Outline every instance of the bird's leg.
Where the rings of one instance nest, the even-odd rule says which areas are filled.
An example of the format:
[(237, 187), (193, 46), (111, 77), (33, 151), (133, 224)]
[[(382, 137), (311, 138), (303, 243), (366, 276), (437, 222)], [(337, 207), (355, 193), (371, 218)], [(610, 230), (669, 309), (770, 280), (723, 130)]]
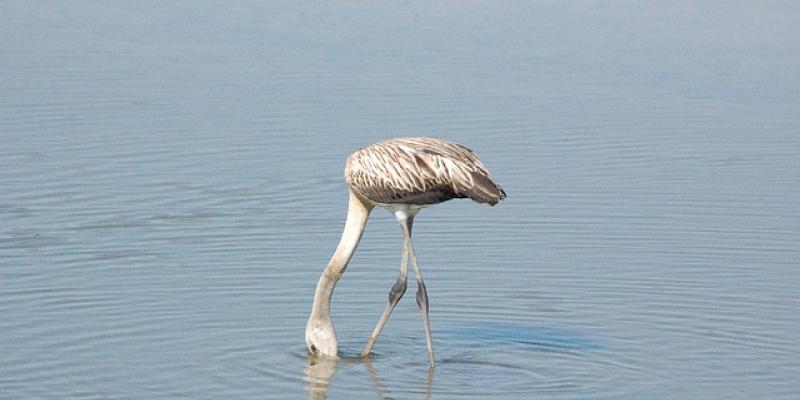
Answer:
[(417, 290), (416, 301), (422, 316), (427, 343), (428, 354), (431, 368), (435, 368), (435, 363), (432, 346), (432, 340), (429, 319), (429, 305), (427, 292), (420, 269), (417, 262), (415, 253), (411, 239), (411, 226), (414, 220), (412, 216), (403, 227), (404, 232), (408, 245), (408, 252), (412, 261), (418, 288)]
[(407, 283), (408, 245), (408, 239), (404, 239), (404, 245), (401, 259), (400, 274), (397, 280), (391, 289), (389, 294), (388, 303), (385, 309), (361, 354), (362, 358), (368, 356), (374, 344), (381, 332), (390, 315), (406, 291)]

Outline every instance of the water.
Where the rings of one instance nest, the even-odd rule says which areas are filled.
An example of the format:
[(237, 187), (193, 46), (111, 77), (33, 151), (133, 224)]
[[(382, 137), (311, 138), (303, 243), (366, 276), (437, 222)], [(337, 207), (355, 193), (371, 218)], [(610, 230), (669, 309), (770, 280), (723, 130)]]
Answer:
[[(0, 391), (1, 399), (68, 398), (312, 398), (317, 399), (618, 398), (798, 398), (800, 370), (800, 201), (800, 8), (792, 2), (443, 2), (208, 3), (116, 2), (85, 3), (4, 1), (0, 6)], [(343, 358), (338, 361), (308, 359), (302, 337), (315, 283), (337, 241), (345, 218), (346, 192), (341, 173), (346, 154), (368, 143), (403, 134), (446, 137), (474, 147), (510, 196), (494, 209), (458, 200), (423, 211), (415, 224), (415, 244), (428, 286), (437, 369), (429, 372), (422, 328), (411, 288), (388, 323), (369, 361), (356, 357), (377, 320), (398, 270), (401, 230), (386, 212), (374, 212), (360, 247), (335, 294), (333, 310)]]

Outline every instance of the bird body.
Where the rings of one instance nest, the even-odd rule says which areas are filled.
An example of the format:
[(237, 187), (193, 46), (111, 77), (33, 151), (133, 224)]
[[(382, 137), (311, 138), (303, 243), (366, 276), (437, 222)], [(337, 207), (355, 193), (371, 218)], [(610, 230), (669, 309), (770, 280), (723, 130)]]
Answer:
[(395, 138), (369, 145), (353, 153), (346, 159), (345, 178), (350, 187), (367, 199), (379, 204), (403, 204), (428, 206), (455, 198), (470, 198), (478, 202), (493, 205), (505, 197), (505, 191), (491, 179), (485, 167), (472, 150), (462, 145), (441, 139), (423, 138)]
[(350, 194), (347, 218), (341, 240), (317, 284), (311, 313), (306, 329), (307, 349), (312, 353), (336, 358), (338, 351), (338, 344), (330, 313), (330, 303), (334, 287), (344, 272), (359, 242), (370, 213), (375, 206), (386, 209), (394, 215), (403, 229), (404, 243), (399, 277), (390, 290), (388, 303), (361, 355), (368, 355), (389, 316), (406, 291), (408, 259), (412, 261), (417, 283), (417, 302), (422, 315), (431, 367), (435, 366), (428, 314), (428, 296), (411, 241), (411, 232), (414, 218), (421, 208), (456, 198), (469, 198), (479, 203), (494, 205), (506, 197), (505, 191), (493, 181), (484, 165), (473, 151), (462, 145), (441, 139), (415, 137), (391, 139), (369, 145), (351, 154), (347, 159), (344, 173)]

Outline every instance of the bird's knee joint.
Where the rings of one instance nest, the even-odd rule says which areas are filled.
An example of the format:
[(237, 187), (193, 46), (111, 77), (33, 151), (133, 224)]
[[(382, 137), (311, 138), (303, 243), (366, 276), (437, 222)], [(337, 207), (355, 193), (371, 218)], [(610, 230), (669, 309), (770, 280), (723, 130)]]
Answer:
[(393, 304), (398, 302), (404, 294), (406, 290), (407, 284), (405, 279), (398, 279), (393, 286), (390, 291), (389, 296), (389, 302)]
[(427, 311), (429, 307), (429, 302), (427, 292), (424, 284), (419, 284), (416, 296), (416, 301), (419, 308)]

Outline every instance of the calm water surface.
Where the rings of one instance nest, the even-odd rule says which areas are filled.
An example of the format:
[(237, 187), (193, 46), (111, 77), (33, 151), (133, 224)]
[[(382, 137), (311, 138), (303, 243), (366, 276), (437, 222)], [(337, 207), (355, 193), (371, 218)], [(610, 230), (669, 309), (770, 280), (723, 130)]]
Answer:
[[(800, 9), (794, 2), (504, 2), (452, 1), (280, 3), (260, 2), (1, 2), (0, 10), (0, 399), (304, 398), (355, 399), (684, 398), (796, 399), (800, 394), (800, 201)], [(388, 213), (374, 212), (359, 250), (335, 293), (333, 311), (344, 357), (337, 361), (308, 359), (302, 337), (315, 283), (338, 240), (347, 204), (341, 173), (345, 156), (364, 144), (402, 134), (447, 137), (476, 149), (510, 197), (494, 209), (458, 200), (421, 212), (415, 227), (415, 243), (431, 299), (431, 321), (438, 367), (428, 371), (424, 335), (412, 293), (400, 303), (368, 361), (356, 357), (376, 322), (398, 270), (401, 231)]]

